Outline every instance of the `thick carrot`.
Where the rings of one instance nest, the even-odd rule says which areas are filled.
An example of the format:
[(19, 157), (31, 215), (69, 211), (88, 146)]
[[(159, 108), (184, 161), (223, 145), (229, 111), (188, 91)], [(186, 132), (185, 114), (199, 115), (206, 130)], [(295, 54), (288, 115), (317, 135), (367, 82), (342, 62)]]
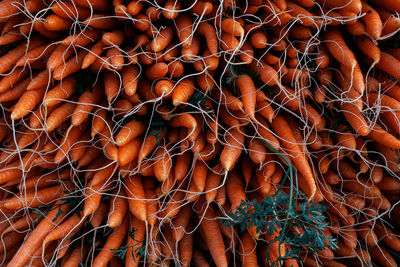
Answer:
[(328, 29), (325, 33), (325, 38), (326, 43), (325, 43), (330, 53), (337, 61), (351, 69), (352, 69), (356, 66), (357, 62), (357, 61), (353, 52), (349, 49), (344, 40), (342, 35), (339, 30), (333, 29)]
[(204, 217), (201, 222), (200, 227), (203, 231), (206, 244), (210, 251), (211, 255), (215, 262), (216, 266), (221, 267), (228, 266), (227, 259), (225, 253), (225, 248), (223, 240), (220, 229), (218, 223), (215, 219), (215, 214), (209, 207), (205, 212)]
[(113, 128), (113, 124), (111, 120), (107, 120), (102, 131), (99, 135), (100, 142), (103, 147), (105, 155), (110, 159), (114, 161), (118, 161), (118, 149), (114, 143), (113, 138), (112, 132), (111, 131)]
[(369, 252), (374, 260), (375, 261), (381, 265), (386, 267), (397, 266), (397, 265), (396, 261), (386, 249), (381, 246), (375, 246), (369, 248)]
[(22, 117), (27, 115), (42, 99), (45, 92), (45, 88), (41, 88), (36, 90), (25, 91), (16, 104), (13, 109), (11, 115), (11, 119), (13, 120), (22, 118)]
[(380, 60), (381, 52), (377, 45), (374, 44), (369, 38), (365, 37), (355, 38), (355, 44), (357, 47), (361, 52), (369, 57), (374, 60), (374, 63), (378, 63)]
[(206, 22), (201, 22), (198, 27), (197, 30), (197, 32), (201, 35), (205, 37), (207, 45), (208, 50), (212, 53), (210, 54), (216, 54), (218, 51), (218, 41), (215, 29), (212, 25)]
[(393, 56), (385, 52), (381, 52), (381, 57), (379, 62), (375, 65), (376, 67), (377, 68), (391, 75), (395, 78), (400, 78), (400, 69), (393, 67), (400, 63), (400, 61)]
[(129, 177), (124, 180), (126, 196), (128, 197), (128, 200), (129, 208), (133, 216), (137, 218), (142, 221), (146, 221), (146, 204), (145, 199), (146, 199), (144, 191), (142, 185), (142, 180), (140, 176), (139, 175), (135, 175)]
[(181, 12), (180, 13), (180, 9), (182, 9), (182, 3), (178, 1), (172, 0), (167, 0), (165, 3), (164, 8), (163, 12), (162, 10), (163, 16), (167, 19), (171, 19), (169, 20), (176, 19)]
[[(71, 102), (68, 102), (54, 109), (51, 114), (50, 114), (46, 120), (46, 122), (45, 126), (47, 131), (50, 132), (57, 128), (59, 126), (64, 122), (69, 119), (69, 117), (73, 112), (75, 108), (75, 104)], [(27, 91), (30, 92), (35, 92), (33, 91)]]
[(165, 27), (167, 28), (161, 30), (151, 42), (150, 45), (150, 47), (153, 52), (157, 52), (161, 51), (169, 45), (173, 39), (175, 34), (175, 32), (173, 28), (169, 26)]
[(314, 178), (309, 164), (307, 159), (306, 159), (293, 135), (293, 133), (290, 129), (289, 125), (283, 117), (278, 114), (272, 122), (272, 127), (274, 131), (281, 139), (282, 145), (288, 150), (287, 152), (292, 158), (295, 166), (304, 177), (310, 190), (310, 195), (308, 196), (312, 199), (316, 191), (316, 186)]
[(164, 181), (169, 177), (172, 167), (172, 161), (171, 157), (170, 152), (168, 149), (168, 147), (160, 146), (155, 155), (155, 159), (156, 161), (154, 165), (154, 169), (155, 177), (160, 181)]
[(226, 144), (223, 149), (221, 153), (220, 161), (225, 170), (228, 171), (232, 170), (237, 162), (240, 156), (242, 151), (242, 147), (244, 143), (244, 136), (240, 131), (236, 129), (233, 129), (228, 132), (228, 136), (226, 138)]

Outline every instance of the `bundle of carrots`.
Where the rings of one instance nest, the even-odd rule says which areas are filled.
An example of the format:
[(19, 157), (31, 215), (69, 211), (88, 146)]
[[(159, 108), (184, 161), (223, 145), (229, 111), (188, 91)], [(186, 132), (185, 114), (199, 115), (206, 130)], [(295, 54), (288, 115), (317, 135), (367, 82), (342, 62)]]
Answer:
[(400, 259), (400, 207), (400, 69), (400, 0), (199, 0), (193, 1), (163, 0), (62, 0), (0, 0), (0, 102), (2, 114), (0, 121), (0, 258), (1, 266), (272, 266), (396, 266)]

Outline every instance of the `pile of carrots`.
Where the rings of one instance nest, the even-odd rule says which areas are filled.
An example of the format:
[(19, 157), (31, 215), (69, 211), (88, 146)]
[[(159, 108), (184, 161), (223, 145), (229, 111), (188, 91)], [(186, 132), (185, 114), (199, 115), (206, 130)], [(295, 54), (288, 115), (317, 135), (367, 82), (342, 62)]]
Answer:
[[(400, 0), (198, 0), (194, 1), (154, 0), (0, 0), (0, 142), (0, 266), (7, 266), (270, 266), (398, 266), (400, 248), (400, 82)], [(330, 247), (325, 239), (325, 248), (315, 253), (304, 250), (295, 257), (286, 257), (295, 244), (278, 242), (277, 238), (282, 230), (278, 227), (272, 234), (253, 225), (243, 228), (233, 222), (226, 224), (246, 201), (255, 199), (259, 201), (282, 192), (292, 195), (293, 190), (305, 194), (296, 194), (298, 211), (305, 205), (326, 206), (324, 235), (336, 241), (336, 247)], [(308, 229), (292, 226), (291, 230), (300, 236)], [(264, 218), (283, 222), (285, 218)]]

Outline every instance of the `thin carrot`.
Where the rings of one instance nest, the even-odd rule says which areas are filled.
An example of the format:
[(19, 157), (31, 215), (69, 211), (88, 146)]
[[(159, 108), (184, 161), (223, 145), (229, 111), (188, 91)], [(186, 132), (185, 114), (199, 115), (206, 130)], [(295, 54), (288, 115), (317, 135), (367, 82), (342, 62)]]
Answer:
[[(69, 206), (64, 204), (58, 209), (51, 210), (41, 221), (28, 236), (10, 261), (7, 266), (11, 267), (14, 266), (18, 266), (22, 267), (30, 260), (30, 256), (41, 246), (44, 239), (48, 232), (64, 218), (66, 214)], [(59, 200), (56, 204), (61, 204)], [(59, 211), (62, 211), (60, 216)]]
[[(118, 24), (117, 20), (115, 18), (108, 16), (105, 14), (94, 14), (92, 15), (84, 21), (82, 23), (88, 26), (92, 27), (96, 29), (106, 30), (115, 28)], [(87, 1), (85, 0), (78, 0), (81, 1)]]
[(81, 69), (82, 63), (84, 58), (87, 53), (86, 50), (80, 50), (76, 56), (77, 57), (73, 57), (69, 60), (55, 69), (53, 75), (54, 79), (58, 80), (62, 80), (63, 79), (69, 75), (77, 72)]

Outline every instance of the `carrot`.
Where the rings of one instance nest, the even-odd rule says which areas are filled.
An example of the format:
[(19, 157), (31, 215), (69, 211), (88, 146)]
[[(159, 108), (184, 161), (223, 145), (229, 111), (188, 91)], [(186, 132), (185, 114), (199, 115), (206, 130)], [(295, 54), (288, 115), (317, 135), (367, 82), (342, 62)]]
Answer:
[[(57, 128), (59, 126), (64, 122), (69, 119), (69, 117), (73, 112), (75, 108), (75, 104), (71, 102), (67, 102), (67, 103), (61, 105), (53, 110), (46, 120), (46, 124), (45, 125), (47, 131), (50, 132)], [(30, 92), (34, 92), (32, 91), (27, 91)]]
[(8, 19), (16, 14), (18, 14), (20, 11), (18, 6), (24, 3), (21, 2), (23, 1), (16, 1), (16, 2), (12, 0), (4, 0), (6, 1), (2, 1), (0, 7), (0, 22), (3, 22), (8, 20)]
[(137, 218), (142, 221), (146, 221), (146, 204), (145, 199), (146, 199), (144, 191), (142, 185), (141, 177), (139, 175), (135, 175), (129, 177), (124, 180), (126, 196), (128, 197), (128, 200), (129, 208), (133, 216)]
[(159, 31), (159, 32), (155, 38), (150, 42), (150, 47), (153, 52), (158, 52), (164, 50), (171, 42), (173, 40), (175, 31), (174, 31), (172, 27), (168, 26), (167, 27)]
[(112, 138), (113, 138), (111, 130), (113, 129), (113, 126), (111, 120), (107, 120), (106, 124), (103, 129), (99, 137), (102, 146), (105, 154), (108, 158), (114, 161), (118, 161), (118, 148), (116, 147)]
[(25, 79), (24, 81), (20, 82), (11, 89), (9, 89), (6, 91), (0, 94), (0, 102), (5, 102), (18, 99), (19, 98), (23, 95), (30, 81), (29, 79)]
[(197, 15), (205, 16), (210, 14), (213, 10), (213, 6), (211, 2), (209, 1), (198, 1), (196, 2), (195, 2), (191, 9), (192, 12)]
[(368, 38), (364, 37), (360, 37), (362, 38), (356, 38), (355, 40), (355, 44), (360, 51), (365, 55), (366, 55), (372, 59), (374, 60), (374, 64), (379, 62), (380, 61), (381, 53), (380, 49)]
[(362, 113), (356, 108), (354, 104), (350, 103), (342, 103), (340, 106), (344, 113), (344, 115), (346, 119), (352, 127), (356, 133), (362, 136), (367, 136), (370, 131), (370, 130), (366, 121)]
[(162, 11), (163, 15), (166, 19), (171, 19), (169, 20), (176, 19), (181, 12), (178, 11), (182, 9), (182, 3), (178, 2), (180, 1), (170, 0), (165, 1), (164, 10)]
[(272, 127), (274, 131), (281, 139), (282, 145), (288, 150), (287, 152), (292, 158), (295, 166), (304, 177), (310, 190), (310, 195), (308, 196), (312, 199), (316, 191), (316, 187), (314, 178), (309, 164), (305, 156), (301, 153), (301, 149), (297, 144), (297, 142), (293, 135), (293, 132), (291, 131), (289, 126), (285, 119), (281, 116), (277, 115), (272, 123)]
[(257, 90), (251, 77), (247, 75), (240, 75), (242, 76), (238, 76), (236, 80), (236, 84), (240, 91), (241, 92), (244, 109), (245, 113), (251, 118), (249, 119), (255, 120), (256, 97), (256, 92)]
[(378, 223), (376, 224), (375, 225), (374, 230), (380, 239), (391, 248), (397, 251), (400, 251), (400, 241), (398, 237), (387, 227), (379, 223)]
[(155, 177), (160, 181), (164, 181), (168, 178), (171, 171), (172, 165), (172, 161), (171, 159), (170, 152), (167, 147), (161, 146), (157, 151), (155, 155), (155, 157), (156, 161), (154, 165), (154, 169)]
[(307, 27), (315, 27), (316, 22), (313, 17), (314, 15), (302, 7), (290, 1), (286, 1), (287, 5), (287, 12), (301, 24)]
[(16, 62), (27, 52), (31, 51), (31, 50), (43, 45), (43, 41), (35, 38), (33, 38), (28, 42), (30, 43), (23, 42), (13, 49), (9, 51), (4, 55), (0, 57), (0, 74), (3, 74), (11, 69)]
[(62, 101), (67, 99), (74, 93), (76, 84), (76, 79), (73, 77), (68, 77), (60, 82), (58, 85), (49, 91), (48, 91), (43, 100), (43, 104), (46, 106), (53, 106), (62, 102)]
[(399, 64), (400, 61), (391, 55), (385, 52), (381, 52), (381, 57), (379, 62), (375, 65), (376, 67), (377, 68), (389, 74), (395, 78), (400, 78), (400, 71), (392, 66), (396, 66), (394, 65)]
[(206, 244), (210, 251), (210, 253), (217, 267), (229, 266), (228, 265), (225, 253), (225, 248), (223, 240), (220, 229), (218, 223), (215, 219), (215, 214), (209, 207), (205, 212), (200, 225), (200, 229), (203, 231)]
[(56, 48), (56, 46), (51, 46), (47, 44), (43, 45), (31, 50), (18, 60), (15, 64), (17, 66), (23, 66), (27, 64), (31, 64), (35, 62), (39, 61), (49, 56)]
[(371, 247), (369, 248), (369, 252), (371, 256), (374, 260), (375, 261), (381, 265), (386, 267), (393, 266), (397, 266), (396, 260), (392, 257), (390, 253), (381, 246), (374, 246), (376, 247)]
[(43, 88), (35, 90), (25, 91), (19, 99), (19, 100), (14, 107), (11, 114), (11, 119), (13, 120), (22, 118), (22, 117), (27, 115), (42, 99), (45, 92), (45, 88)]
[(362, 5), (362, 12), (366, 14), (366, 15), (361, 18), (363, 22), (364, 22), (366, 26), (367, 34), (373, 39), (377, 39), (381, 37), (383, 25), (382, 21), (377, 11), (369, 5), (364, 1), (361, 1)]
[[(94, 14), (92, 15), (84, 21), (82, 23), (85, 25), (95, 28), (95, 29), (106, 30), (115, 28), (118, 24), (117, 20), (116, 19), (105, 14)], [(87, 1), (85, 0), (78, 0), (81, 1)]]
[(357, 20), (355, 23), (347, 24), (346, 23), (345, 28), (351, 35), (358, 36), (362, 36), (367, 33), (366, 30), (366, 28), (362, 22)]
[(239, 248), (240, 259), (242, 263), (242, 266), (251, 267), (253, 267), (258, 266), (257, 262), (256, 243), (254, 239), (246, 232), (241, 235), (240, 239)]
[(183, 127), (187, 128), (188, 132), (188, 140), (190, 141), (194, 141), (197, 137), (198, 136), (200, 127), (199, 127), (197, 122), (195, 118), (191, 115), (187, 113), (184, 113), (173, 118), (170, 122), (170, 126), (173, 127)]
[(100, 40), (93, 45), (89, 51), (85, 56), (82, 63), (81, 68), (84, 69), (88, 68), (89, 66), (93, 64), (103, 51), (105, 47), (104, 43)]
[(367, 136), (369, 138), (386, 146), (393, 149), (400, 149), (400, 140), (399, 140), (395, 137), (377, 125), (375, 125)]
[(192, 42), (193, 34), (192, 24), (193, 26), (193, 20), (190, 16), (183, 13), (176, 18), (176, 28), (177, 28), (176, 32), (180, 42), (181, 43), (183, 48), (187, 48), (191, 46)]
[(378, 183), (378, 187), (382, 190), (391, 191), (396, 191), (400, 190), (400, 183), (396, 178), (390, 177), (383, 177), (381, 181)]
[(134, 66), (130, 65), (122, 69), (122, 83), (125, 93), (129, 96), (135, 95), (137, 87), (139, 78), (139, 70), (137, 66)]
[(108, 266), (108, 264), (111, 259), (114, 255), (113, 250), (118, 249), (119, 247), (123, 241), (128, 231), (129, 225), (129, 221), (128, 217), (124, 217), (123, 221), (122, 222), (108, 237), (103, 247), (99, 253), (95, 258), (93, 262), (94, 266)]
[(216, 54), (218, 51), (218, 41), (215, 29), (212, 25), (206, 22), (201, 22), (198, 27), (196, 32), (205, 37), (207, 45), (208, 50), (212, 53), (210, 54)]
[(192, 39), (192, 41), (190, 45), (186, 47), (182, 47), (181, 51), (182, 59), (189, 61), (189, 60), (193, 60), (199, 53), (201, 44), (200, 41), (199, 37), (196, 35), (194, 35)]
[(124, 145), (119, 147), (118, 152), (118, 159), (120, 166), (125, 166), (137, 158), (139, 153), (140, 147), (142, 143), (142, 139), (141, 138), (137, 138)]
[(233, 169), (242, 151), (242, 147), (244, 142), (244, 136), (240, 131), (236, 129), (233, 129), (229, 131), (228, 135), (225, 140), (226, 140), (226, 144), (221, 152), (220, 161), (221, 164), (226, 171), (229, 171)]
[(95, 104), (101, 99), (103, 91), (103, 88), (99, 85), (101, 84), (97, 84), (93, 87), (92, 91), (88, 90), (85, 90), (80, 96), (78, 100), (78, 103), (75, 109), (71, 118), (71, 124), (75, 126), (78, 126), (82, 124), (88, 117), (91, 113), (93, 109)]
[[(208, 267), (210, 266), (209, 263), (205, 257), (200, 250), (196, 249), (198, 248), (193, 248), (192, 261), (195, 267)], [(200, 2), (199, 0), (198, 2)]]
[(135, 267), (139, 265), (140, 257), (139, 253), (137, 253), (138, 249), (145, 245), (143, 244), (146, 232), (145, 224), (144, 223), (133, 216), (130, 216), (130, 229), (129, 233), (133, 233), (132, 235), (128, 234), (127, 244), (126, 246), (128, 249), (126, 253), (125, 260), (126, 267)]
[[(40, 222), (28, 236), (10, 261), (7, 266), (25, 266), (30, 259), (30, 255), (32, 255), (42, 244), (42, 242), (50, 230), (62, 220), (67, 213), (68, 205), (60, 205), (60, 208), (51, 210)], [(61, 215), (57, 213), (60, 211), (62, 211)], [(56, 204), (61, 204), (59, 200)]]
[(346, 11), (356, 13), (360, 12), (362, 7), (361, 2), (360, 0), (355, 0), (348, 2), (350, 1), (342, 0), (337, 1), (335, 0), (326, 0), (328, 1), (321, 0), (317, 0), (315, 1), (319, 3), (325, 8), (331, 9), (334, 8), (340, 8), (344, 11)]
[(90, 16), (91, 12), (90, 9), (81, 7), (81, 6), (65, 1), (63, 2), (57, 2), (52, 5), (51, 8), (52, 11), (59, 16), (65, 19), (69, 19), (76, 20), (76, 19), (81, 20), (85, 19)]
[[(147, 155), (153, 150), (157, 143), (157, 138), (161, 138), (154, 135), (153, 136), (151, 132), (150, 134), (145, 137), (139, 151), (138, 160), (138, 164), (140, 164)], [(164, 133), (161, 133), (161, 137), (163, 134)]]
[(174, 87), (174, 83), (168, 80), (160, 80), (155, 84), (154, 88), (154, 92), (157, 97), (169, 98), (173, 95), (171, 95), (172, 90)]
[(63, 266), (68, 267), (78, 266), (82, 261), (85, 256), (87, 251), (87, 247), (85, 246), (81, 246), (83, 247), (77, 246), (79, 247), (74, 248), (67, 259), (65, 261), (63, 264)]
[(94, 112), (92, 124), (91, 135), (93, 137), (97, 134), (102, 132), (105, 127), (106, 123), (107, 110), (106, 112), (106, 110), (102, 108), (99, 108)]
[(175, 241), (178, 242), (184, 237), (186, 229), (187, 228), (189, 223), (190, 223), (190, 219), (192, 214), (192, 209), (189, 205), (185, 205), (180, 209), (178, 213), (175, 217), (172, 222), (173, 226), (173, 230), (172, 234)]
[(352, 69), (356, 66), (357, 62), (357, 61), (353, 53), (348, 47), (345, 42), (341, 33), (337, 30), (332, 29), (328, 29), (325, 33), (325, 37), (326, 45), (330, 53), (337, 61), (351, 69)]
[(63, 79), (69, 75), (75, 73), (81, 69), (82, 63), (85, 56), (87, 52), (84, 50), (80, 50), (77, 55), (76, 57), (73, 57), (64, 64), (57, 67), (54, 71), (53, 75), (54, 79), (58, 80), (62, 80)]
[(59, 225), (50, 232), (48, 234), (43, 241), (43, 245), (44, 247), (52, 241), (58, 240), (60, 239), (64, 239), (69, 236), (72, 236), (80, 230), (84, 223), (86, 218), (82, 218), (82, 216), (81, 212), (75, 212), (71, 217), (61, 224)]
[(139, 14), (143, 8), (143, 4), (142, 2), (137, 0), (134, 0), (130, 2), (127, 7), (127, 13), (134, 16)]
[(44, 23), (45, 28), (50, 31), (62, 31), (70, 29), (72, 25), (72, 22), (59, 16), (55, 14), (50, 14), (52, 15), (48, 15), (45, 20)]
[(180, 259), (180, 263), (181, 262), (183, 267), (188, 267), (190, 264), (192, 259), (193, 247), (193, 235), (189, 234), (185, 234), (182, 239), (181, 242), (178, 243), (178, 247)]
[(262, 62), (257, 63), (253, 62), (249, 66), (251, 70), (255, 71), (256, 73), (260, 75), (260, 79), (266, 84), (272, 86), (277, 84), (278, 78), (278, 74), (275, 70), (275, 69), (270, 66), (266, 64), (261, 61)]

